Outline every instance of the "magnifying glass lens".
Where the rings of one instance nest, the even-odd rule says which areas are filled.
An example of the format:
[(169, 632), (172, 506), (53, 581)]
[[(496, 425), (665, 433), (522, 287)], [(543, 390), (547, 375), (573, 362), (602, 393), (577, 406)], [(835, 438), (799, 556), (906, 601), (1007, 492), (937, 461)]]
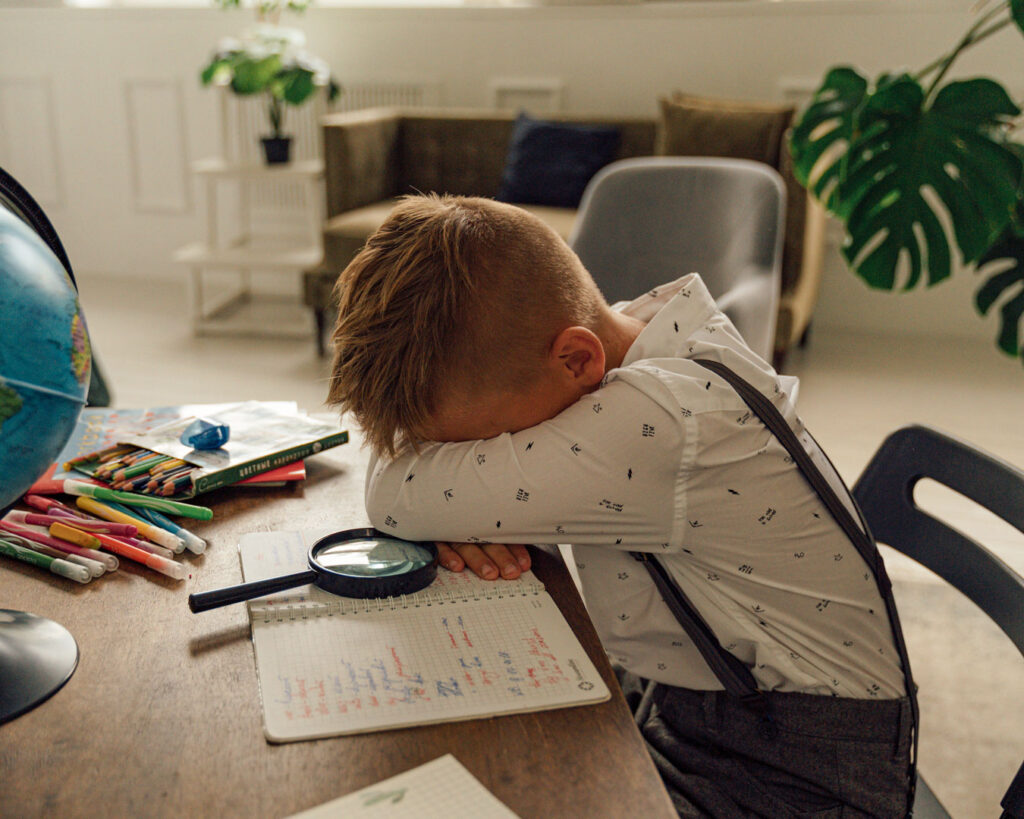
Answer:
[(189, 595), (189, 607), (194, 612), (203, 611), (220, 606), (286, 590), (312, 582), (324, 590), (342, 596), (358, 598), (376, 598), (411, 594), (424, 588), (435, 580), (437, 551), (433, 543), (413, 542), (391, 537), (373, 528), (361, 528), (337, 532), (320, 539), (309, 550), (307, 570), (280, 577), (266, 579), (217, 590)]
[(335, 573), (356, 577), (384, 577), (407, 574), (424, 568), (433, 562), (434, 556), (425, 548), (415, 543), (382, 537), (332, 542), (315, 551), (314, 559), (322, 568)]

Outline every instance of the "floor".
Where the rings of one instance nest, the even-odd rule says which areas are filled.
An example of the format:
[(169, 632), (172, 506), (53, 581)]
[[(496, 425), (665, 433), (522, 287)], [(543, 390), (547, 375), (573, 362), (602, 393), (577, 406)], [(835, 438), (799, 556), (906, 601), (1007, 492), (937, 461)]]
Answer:
[[(803, 419), (851, 484), (888, 432), (908, 423), (927, 423), (966, 439), (1024, 467), (1024, 368), (984, 342), (893, 337), (870, 337), (815, 329), (807, 347), (791, 356), (785, 369), (801, 378), (799, 406)], [(1024, 685), (1024, 663), (1007, 638), (968, 603), (919, 566), (885, 550), (920, 692), (922, 714), (920, 769), (954, 816), (964, 819), (997, 816), (997, 804), (1024, 756), (1024, 710), (1019, 706)], [(323, 412), (329, 365), (316, 355), (313, 339), (193, 337), (186, 321), (185, 285), (91, 276), (79, 282), (93, 344), (119, 407), (136, 407), (243, 400), (293, 400), (309, 412)], [(954, 514), (961, 528), (986, 540), (1015, 570), (1024, 573), (1024, 539), (947, 491), (931, 488), (919, 498), (924, 506)]]

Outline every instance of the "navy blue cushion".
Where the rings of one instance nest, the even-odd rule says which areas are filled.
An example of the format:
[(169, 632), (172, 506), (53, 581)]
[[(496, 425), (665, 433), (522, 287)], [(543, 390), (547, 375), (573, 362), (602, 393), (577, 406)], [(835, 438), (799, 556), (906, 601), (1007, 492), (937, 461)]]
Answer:
[(586, 125), (574, 125), (534, 119), (525, 114), (519, 114), (510, 141), (498, 201), (520, 204), (531, 204), (570, 208), (577, 207), (587, 184), (597, 171), (615, 159), (619, 148), (620, 134), (618, 128)]

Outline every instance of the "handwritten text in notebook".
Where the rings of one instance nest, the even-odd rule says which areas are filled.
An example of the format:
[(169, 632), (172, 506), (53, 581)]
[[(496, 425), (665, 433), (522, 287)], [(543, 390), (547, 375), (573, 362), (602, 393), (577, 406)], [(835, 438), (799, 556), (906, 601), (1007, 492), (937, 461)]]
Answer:
[[(530, 572), (515, 581), (484, 581), (469, 573), (441, 573), (429, 589), (399, 598), (365, 600), (337, 597), (312, 586), (249, 603), (268, 739), (283, 741), (596, 702), (608, 698), (609, 692), (548, 594)], [(246, 581), (302, 569), (307, 547), (318, 533), (259, 533), (243, 537), (240, 550)]]

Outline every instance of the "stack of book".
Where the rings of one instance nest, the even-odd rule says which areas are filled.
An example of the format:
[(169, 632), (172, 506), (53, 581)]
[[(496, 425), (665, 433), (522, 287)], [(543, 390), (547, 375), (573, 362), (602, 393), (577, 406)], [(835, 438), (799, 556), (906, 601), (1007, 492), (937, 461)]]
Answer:
[[(64, 479), (87, 477), (118, 489), (185, 499), (223, 486), (242, 483), (249, 485), (276, 485), (305, 477), (304, 458), (348, 441), (348, 433), (339, 426), (301, 414), (293, 402), (250, 402), (238, 404), (202, 404), (144, 409), (84, 409), (75, 430), (53, 466), (28, 490), (32, 494), (61, 493)], [(182, 432), (198, 418), (211, 418), (229, 427), (229, 439), (222, 447), (206, 450), (194, 449), (180, 440)]]

